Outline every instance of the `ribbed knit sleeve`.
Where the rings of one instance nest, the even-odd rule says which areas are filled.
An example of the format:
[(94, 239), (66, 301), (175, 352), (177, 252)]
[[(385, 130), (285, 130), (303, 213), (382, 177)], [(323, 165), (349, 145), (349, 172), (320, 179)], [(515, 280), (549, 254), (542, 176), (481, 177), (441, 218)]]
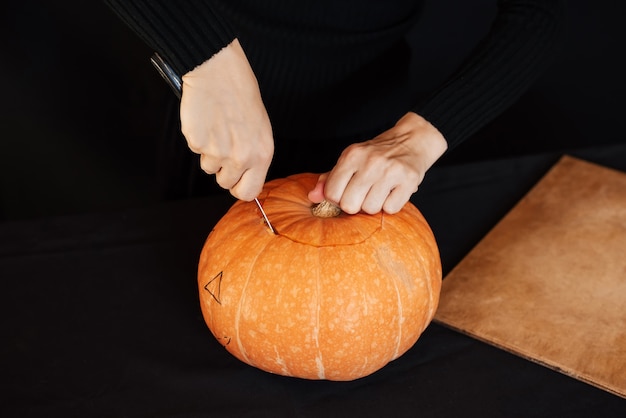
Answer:
[(564, 6), (562, 1), (554, 0), (501, 0), (498, 5), (499, 11), (490, 32), (455, 74), (426, 100), (413, 109), (440, 130), (448, 142), (450, 148), (454, 147), (492, 120), (521, 96), (539, 76), (554, 52), (556, 42), (563, 26)]
[(212, 56), (236, 38), (235, 34), (231, 26), (225, 21), (211, 1), (175, 0), (105, 0), (106, 4), (110, 6), (127, 25), (131, 27), (150, 47), (161, 54), (177, 73), (182, 75), (188, 72)]

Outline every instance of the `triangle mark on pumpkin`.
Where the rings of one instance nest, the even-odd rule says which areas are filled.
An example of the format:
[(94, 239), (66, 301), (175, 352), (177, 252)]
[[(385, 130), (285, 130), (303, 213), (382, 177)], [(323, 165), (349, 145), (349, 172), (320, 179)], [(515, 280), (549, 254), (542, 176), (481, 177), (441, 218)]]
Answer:
[(214, 299), (217, 303), (221, 305), (220, 297), (221, 289), (221, 284), (223, 275), (223, 271), (220, 271), (217, 275), (210, 280), (204, 287), (204, 288)]

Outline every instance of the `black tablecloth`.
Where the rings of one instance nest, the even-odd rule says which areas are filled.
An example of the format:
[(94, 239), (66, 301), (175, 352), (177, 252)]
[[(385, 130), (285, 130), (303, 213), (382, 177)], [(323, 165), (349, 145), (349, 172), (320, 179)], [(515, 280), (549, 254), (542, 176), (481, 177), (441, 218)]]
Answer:
[[(196, 280), (197, 258), (207, 234), (233, 201), (225, 195), (110, 213), (0, 223), (0, 332), (0, 378), (3, 386), (0, 401), (0, 417), (214, 417), (265, 416), (327, 417), (451, 417), (455, 416), (556, 417), (602, 417), (625, 416), (626, 400), (433, 323), (410, 351), (372, 376), (349, 382), (308, 381), (269, 374), (241, 363), (224, 350), (206, 328), (199, 309)], [(429, 221), (439, 242), (445, 275), (561, 156), (557, 153), (434, 168), (413, 200)], [(626, 145), (579, 150), (569, 154), (626, 172)]]

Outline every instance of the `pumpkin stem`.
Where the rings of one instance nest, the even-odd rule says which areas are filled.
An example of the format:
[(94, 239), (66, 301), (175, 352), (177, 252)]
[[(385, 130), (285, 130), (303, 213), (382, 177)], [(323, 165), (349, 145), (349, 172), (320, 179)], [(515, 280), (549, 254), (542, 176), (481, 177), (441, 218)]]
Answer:
[(342, 211), (338, 206), (324, 199), (323, 201), (311, 207), (311, 211), (313, 215), (318, 217), (325, 218), (336, 217), (340, 215)]

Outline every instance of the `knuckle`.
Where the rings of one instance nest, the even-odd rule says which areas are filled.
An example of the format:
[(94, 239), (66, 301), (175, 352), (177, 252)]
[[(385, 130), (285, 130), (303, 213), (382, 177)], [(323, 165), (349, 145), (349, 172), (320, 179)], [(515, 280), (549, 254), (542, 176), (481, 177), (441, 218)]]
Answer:
[(359, 144), (351, 144), (344, 149), (340, 155), (340, 160), (345, 163), (352, 163), (361, 160), (363, 156), (364, 152), (364, 148)]
[(367, 163), (373, 165), (380, 166), (384, 165), (388, 166), (394, 164), (394, 160), (389, 158), (383, 153), (376, 150), (373, 150), (367, 154), (366, 159)]
[(351, 202), (340, 202), (340, 208), (346, 213), (351, 215), (355, 214), (359, 212), (361, 208), (357, 205)]
[(332, 190), (324, 190), (324, 199), (332, 203), (341, 207), (340, 204), (342, 195)]
[[(235, 192), (233, 195), (239, 199), (245, 201), (250, 201), (254, 199), (255, 196), (256, 195), (250, 192)], [(232, 194), (232, 190), (231, 188), (231, 192)]]
[(234, 178), (224, 177), (225, 176), (220, 177), (218, 172), (218, 175), (216, 176), (216, 180), (220, 187), (227, 190), (232, 191), (235, 186), (236, 186), (237, 180), (233, 179)]
[(231, 194), (235, 197), (240, 200), (247, 201), (251, 201), (257, 196), (260, 191), (253, 188), (247, 187), (237, 184), (229, 190)]
[(382, 208), (385, 213), (391, 214), (395, 214), (401, 211), (404, 206), (409, 200), (411, 193), (408, 192), (408, 189), (395, 189), (388, 197), (384, 203)]
[(194, 142), (194, 139), (197, 138), (195, 126), (193, 123), (186, 122), (185, 120), (181, 119), (181, 132), (189, 144), (190, 143)]
[(394, 202), (385, 202), (385, 203), (382, 208), (386, 214), (394, 214), (398, 213), (401, 209), (403, 205), (399, 205), (398, 203)]
[(199, 139), (197, 135), (194, 135), (190, 133), (185, 134), (184, 132), (183, 134), (187, 142), (188, 148), (193, 152), (197, 154), (202, 154), (202, 148), (203, 144), (202, 143)]
[(201, 169), (205, 172), (211, 174), (212, 174), (212, 167), (205, 159), (201, 159), (200, 164)]
[(238, 172), (243, 172), (245, 168), (246, 168), (248, 164), (246, 159), (239, 156), (231, 156), (227, 161), (226, 163), (230, 170)]
[(204, 171), (209, 174), (213, 174), (219, 171), (220, 167), (219, 161), (217, 161), (205, 155), (201, 155), (200, 160), (200, 168)]
[(382, 207), (378, 204), (374, 204), (364, 203), (362, 207), (362, 211), (368, 214), (373, 215), (379, 213)]

